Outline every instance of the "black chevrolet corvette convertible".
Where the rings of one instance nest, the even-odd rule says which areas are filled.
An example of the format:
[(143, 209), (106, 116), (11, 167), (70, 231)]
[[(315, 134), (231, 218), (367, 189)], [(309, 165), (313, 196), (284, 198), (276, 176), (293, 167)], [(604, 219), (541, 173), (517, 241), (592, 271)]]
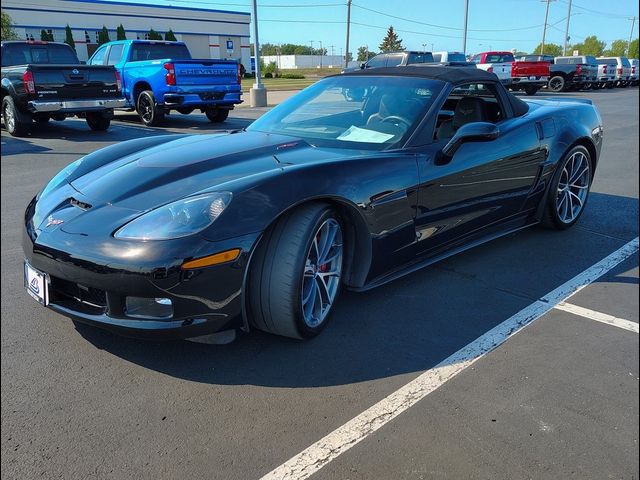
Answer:
[(602, 144), (603, 129), (600, 115), (590, 101), (558, 98), (523, 101), (506, 91), (495, 75), (481, 70), (428, 66), (361, 70), (325, 78), (268, 112), (244, 130), (204, 135), (162, 135), (118, 143), (80, 158), (59, 172), (27, 206), (24, 225), (25, 287), (36, 300), (67, 317), (128, 335), (195, 337), (226, 330), (254, 328), (296, 338), (314, 337), (324, 328), (341, 289), (368, 290), (468, 248), (536, 223), (563, 230), (577, 222), (585, 207)]

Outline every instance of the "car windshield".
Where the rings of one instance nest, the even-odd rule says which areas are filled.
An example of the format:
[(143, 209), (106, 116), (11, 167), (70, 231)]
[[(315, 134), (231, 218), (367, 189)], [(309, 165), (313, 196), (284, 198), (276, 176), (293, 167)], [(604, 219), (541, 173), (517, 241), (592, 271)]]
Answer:
[(391, 148), (397, 145), (410, 134), (423, 116), (434, 98), (443, 86), (443, 82), (415, 77), (356, 75), (342, 75), (323, 79), (271, 110), (253, 123), (248, 130), (299, 137), (316, 146), (379, 150)]

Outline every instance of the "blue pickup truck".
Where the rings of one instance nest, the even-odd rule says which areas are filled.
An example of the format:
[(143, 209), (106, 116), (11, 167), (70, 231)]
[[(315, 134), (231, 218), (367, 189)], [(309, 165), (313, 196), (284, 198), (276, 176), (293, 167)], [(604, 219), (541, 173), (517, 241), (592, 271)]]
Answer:
[(127, 108), (136, 110), (143, 123), (149, 126), (159, 125), (163, 122), (165, 114), (173, 109), (186, 115), (199, 108), (213, 123), (223, 122), (235, 105), (241, 103), (241, 79), (239, 65), (236, 61), (213, 59), (192, 59), (189, 50), (183, 42), (136, 40), (125, 40), (106, 43), (96, 50), (87, 63), (91, 65), (113, 65), (119, 73), (122, 83), (122, 91), (127, 101)]

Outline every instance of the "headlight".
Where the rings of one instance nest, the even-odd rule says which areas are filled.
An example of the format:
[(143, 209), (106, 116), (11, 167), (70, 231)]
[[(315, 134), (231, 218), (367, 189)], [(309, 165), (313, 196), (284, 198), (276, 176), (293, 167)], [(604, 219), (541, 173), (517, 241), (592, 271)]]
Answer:
[(115, 232), (114, 237), (121, 239), (150, 240), (163, 240), (184, 237), (199, 232), (213, 223), (230, 203), (232, 196), (231, 192), (214, 192), (185, 198), (163, 206), (144, 214), (128, 223)]

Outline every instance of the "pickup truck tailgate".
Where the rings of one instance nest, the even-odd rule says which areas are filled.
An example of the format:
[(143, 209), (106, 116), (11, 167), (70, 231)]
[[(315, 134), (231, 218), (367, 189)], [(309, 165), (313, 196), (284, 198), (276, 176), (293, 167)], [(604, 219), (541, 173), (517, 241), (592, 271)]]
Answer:
[(68, 65), (33, 65), (28, 69), (33, 73), (37, 99), (44, 100), (50, 99), (63, 100), (101, 98), (112, 98), (118, 95), (115, 69), (110, 66)]
[(209, 60), (181, 60), (173, 62), (175, 70), (176, 82), (177, 86), (208, 86), (237, 84), (238, 80), (238, 63), (231, 61)]
[(522, 61), (518, 61), (513, 63), (512, 77), (539, 77), (543, 76), (548, 77), (550, 73), (550, 64), (547, 62), (536, 62)]

